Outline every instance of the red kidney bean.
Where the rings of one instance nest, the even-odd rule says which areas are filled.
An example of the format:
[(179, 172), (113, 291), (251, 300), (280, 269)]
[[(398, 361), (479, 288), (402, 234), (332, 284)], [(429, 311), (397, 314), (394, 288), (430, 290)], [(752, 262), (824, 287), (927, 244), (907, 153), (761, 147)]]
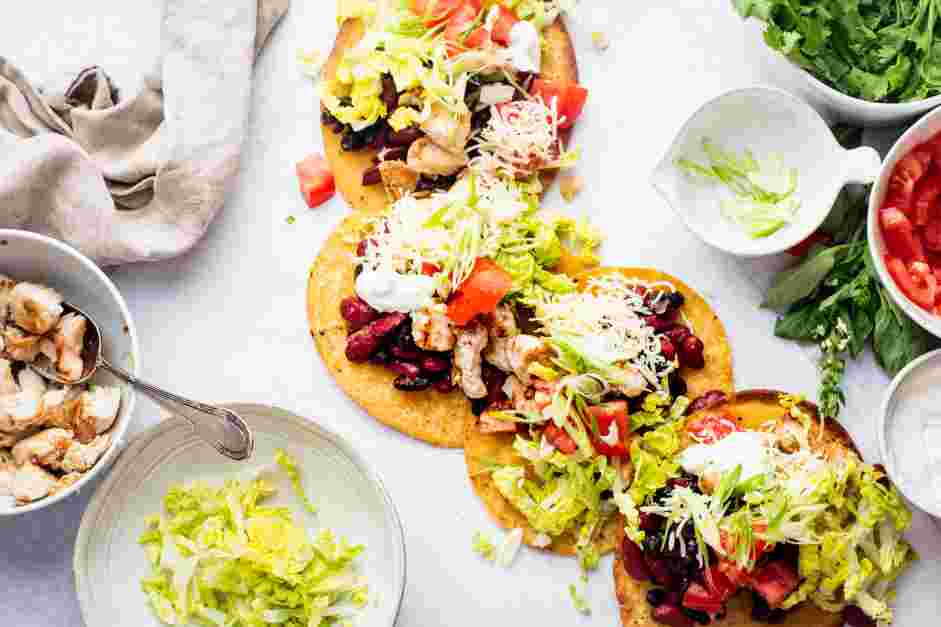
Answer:
[(369, 363), (380, 365), (386, 365), (392, 361), (392, 356), (384, 349), (381, 348), (371, 355), (369, 359)]
[(664, 603), (677, 606), (682, 606), (682, 601), (684, 593), (684, 590), (667, 590), (664, 600)]
[(427, 353), (421, 356), (419, 363), (420, 366), (423, 371), (436, 374), (450, 370), (451, 366), (451, 361), (445, 355)]
[(849, 605), (844, 608), (843, 613), (843, 620), (851, 627), (875, 627), (876, 624), (874, 620), (867, 615), (857, 606), (853, 605)]
[(664, 603), (653, 609), (652, 617), (655, 622), (672, 627), (694, 627), (694, 622), (682, 610), (679, 606)]
[(401, 360), (404, 360), (410, 362), (414, 362), (421, 359), (421, 352), (417, 349), (410, 348), (402, 345), (397, 342), (390, 346), (389, 350), (392, 355)]
[(449, 373), (435, 380), (432, 385), (437, 392), (448, 394), (456, 388), (451, 379), (450, 373)]
[(388, 114), (391, 115), (398, 106), (399, 100), (399, 96), (393, 78), (388, 74), (382, 75), (382, 84), (381, 99), (386, 108)]
[(368, 246), (375, 244), (375, 239), (367, 238), (360, 241), (357, 246), (356, 253), (357, 257), (363, 257), (365, 254)]
[(672, 361), (676, 354), (676, 349), (672, 341), (668, 337), (664, 336), (660, 338), (661, 342), (661, 353), (666, 360)]
[(409, 378), (418, 378), (421, 374), (420, 369), (417, 365), (403, 361), (391, 361), (386, 367), (390, 370), (398, 374), (403, 375)]
[(351, 333), (357, 331), (378, 318), (380, 314), (361, 298), (357, 296), (350, 296), (341, 301), (340, 310), (341, 315), (347, 323), (348, 329)]
[(399, 147), (397, 148), (392, 148), (383, 153), (382, 161), (406, 161), (408, 149), (405, 147)]
[(405, 147), (410, 146), (413, 142), (422, 137), (423, 133), (418, 127), (410, 126), (397, 131), (390, 132), (387, 138), (387, 145), (395, 147)]
[(372, 186), (381, 183), (382, 179), (378, 165), (375, 165), (364, 171), (362, 178), (362, 186)]
[(503, 389), (508, 374), (489, 364), (484, 364), (482, 370), (482, 379), (487, 389), (487, 395), (486, 400), (488, 406), (508, 399)]
[(624, 538), (621, 549), (622, 557), (626, 572), (634, 579), (638, 581), (649, 581), (651, 575), (644, 558), (643, 553), (639, 546), (628, 538)]
[(679, 346), (685, 339), (692, 334), (687, 326), (680, 324), (674, 324), (663, 333), (667, 336), (675, 346)]
[(422, 377), (411, 377), (404, 375), (400, 375), (394, 380), (393, 384), (395, 388), (401, 391), (419, 391), (427, 389), (431, 386), (431, 382), (429, 379)]
[(679, 348), (680, 362), (683, 366), (695, 369), (702, 369), (705, 365), (704, 352), (704, 344), (698, 337), (691, 335), (681, 343)]
[(667, 562), (665, 559), (651, 558), (647, 558), (645, 561), (647, 568), (650, 573), (650, 579), (657, 584), (669, 589), (673, 588), (676, 582)]
[(653, 315), (644, 316), (644, 322), (658, 332), (664, 332), (674, 325), (671, 320), (665, 320), (659, 316)]
[(348, 337), (345, 353), (348, 360), (352, 362), (366, 362), (372, 354), (377, 351), (383, 342), (406, 320), (407, 315), (402, 313), (389, 313), (371, 322)]
[(646, 512), (639, 512), (639, 528), (644, 531), (656, 531), (660, 525), (660, 517)]
[(687, 410), (687, 414), (691, 414), (700, 411), (713, 408), (725, 403), (728, 399), (727, 395), (722, 390), (713, 390), (705, 393), (693, 401)]

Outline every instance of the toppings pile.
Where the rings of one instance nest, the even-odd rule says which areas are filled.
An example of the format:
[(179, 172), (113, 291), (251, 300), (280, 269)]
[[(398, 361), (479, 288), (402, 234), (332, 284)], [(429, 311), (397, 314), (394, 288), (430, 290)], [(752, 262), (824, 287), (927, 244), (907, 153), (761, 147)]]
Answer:
[(376, 150), (374, 165), (363, 173), (363, 185), (383, 184), (393, 200), (408, 194), (427, 194), (436, 190), (448, 190), (467, 167), (518, 180), (531, 180), (539, 171), (573, 166), (578, 155), (566, 151), (558, 131), (572, 127), (589, 93), (577, 84), (539, 78), (543, 40), (541, 31), (557, 18), (561, 10), (557, 3), (538, 0), (408, 0), (377, 11), (357, 12), (345, 17), (363, 17), (367, 30), (358, 44), (346, 51), (333, 78), (321, 86), (322, 122), (340, 136), (343, 151)]
[[(752, 619), (763, 622), (778, 623), (799, 603), (810, 602), (829, 612), (843, 612), (854, 625), (891, 623), (892, 583), (917, 556), (901, 535), (911, 523), (911, 514), (879, 468), (867, 465), (841, 442), (824, 440), (823, 424), (815, 422), (794, 397), (783, 396), (779, 399), (787, 414), (755, 431), (743, 430), (738, 419), (726, 410), (718, 410), (664, 427), (672, 441), (659, 460), (659, 479), (631, 492), (631, 498), (618, 503), (627, 520), (622, 555), (627, 572), (632, 578), (656, 585), (647, 596), (656, 621), (668, 625), (705, 624), (724, 615), (726, 602), (742, 588), (752, 591)], [(685, 438), (692, 444), (680, 452), (679, 439)]]
[(10, 499), (20, 506), (46, 497), (70, 486), (95, 465), (111, 444), (110, 430), (118, 414), (121, 398), (120, 388), (91, 385), (51, 385), (27, 367), (27, 363), (42, 362), (69, 380), (78, 381), (84, 373), (82, 354), (87, 321), (76, 313), (64, 313), (62, 296), (51, 288), (0, 276), (0, 400), (0, 499)]

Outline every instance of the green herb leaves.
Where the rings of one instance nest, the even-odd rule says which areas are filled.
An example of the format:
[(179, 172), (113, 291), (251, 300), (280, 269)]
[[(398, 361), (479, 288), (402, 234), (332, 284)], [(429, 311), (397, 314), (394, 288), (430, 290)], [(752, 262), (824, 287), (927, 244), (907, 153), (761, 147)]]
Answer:
[(782, 53), (799, 66), (846, 94), (874, 102), (904, 102), (918, 100), (941, 93), (941, 36), (936, 40), (936, 29), (941, 13), (937, 0), (732, 0), (733, 7), (744, 18), (753, 17), (766, 23), (764, 38), (768, 46)]

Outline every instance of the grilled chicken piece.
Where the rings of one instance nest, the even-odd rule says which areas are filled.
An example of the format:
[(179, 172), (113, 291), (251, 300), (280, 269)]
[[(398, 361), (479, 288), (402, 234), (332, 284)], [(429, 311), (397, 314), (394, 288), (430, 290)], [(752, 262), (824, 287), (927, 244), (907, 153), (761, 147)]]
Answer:
[(76, 381), (80, 379), (84, 371), (84, 363), (82, 357), (84, 338), (87, 327), (87, 320), (81, 315), (70, 313), (62, 317), (56, 328), (54, 341), (57, 354), (56, 369), (63, 377), (71, 381)]
[[(80, 395), (80, 419), (75, 422), (91, 425), (91, 438), (111, 428), (117, 416), (121, 400), (121, 393), (119, 387), (109, 386), (96, 386), (93, 390), (84, 392)], [(84, 442), (88, 441), (79, 434), (79, 424), (76, 424), (76, 430), (80, 440)]]
[(409, 168), (419, 174), (424, 174), (436, 176), (448, 176), (457, 172), (467, 164), (468, 160), (462, 149), (461, 153), (453, 153), (437, 145), (427, 137), (422, 137), (411, 144), (407, 156), (407, 164)]
[(47, 429), (20, 441), (13, 447), (12, 452), (15, 463), (20, 466), (29, 463), (33, 463), (51, 469), (60, 463), (73, 441), (74, 434), (69, 430), (58, 428)]
[(44, 411), (43, 397), (46, 390), (45, 384), (41, 377), (27, 368), (19, 372), (19, 391), (13, 394), (0, 396), (0, 432), (11, 434), (23, 434), (38, 428), (43, 423)]
[(617, 391), (629, 398), (640, 396), (647, 388), (647, 383), (643, 376), (635, 368), (621, 368), (626, 377), (626, 382), (617, 386)]
[(3, 330), (4, 349), (8, 357), (17, 361), (33, 362), (39, 353), (40, 347), (41, 337), (37, 335), (32, 335), (13, 325), (7, 325)]
[(398, 200), (408, 193), (415, 191), (419, 180), (419, 174), (408, 167), (405, 162), (397, 160), (383, 161), (379, 163), (378, 167), (381, 178), (385, 188), (394, 200)]
[[(60, 428), (75, 431), (79, 431), (76, 427), (76, 417), (80, 408), (79, 389), (72, 387), (65, 387), (57, 389), (50, 389), (43, 396), (43, 407), (44, 413), (42, 421), (43, 426)], [(88, 438), (94, 437), (94, 432)]]
[(472, 399), (483, 398), (487, 396), (487, 389), (482, 379), (482, 362), (481, 353), (488, 343), (488, 334), (486, 329), (477, 322), (467, 327), (457, 330), (457, 338), (454, 350), (454, 366), (460, 374), (460, 385), (465, 395)]
[(469, 110), (453, 113), (440, 103), (435, 103), (431, 105), (429, 117), (420, 124), (420, 128), (436, 145), (453, 154), (463, 154), (471, 132), (471, 114)]
[(64, 475), (57, 480), (56, 484), (50, 492), (49, 495), (51, 496), (67, 488), (77, 482), (83, 475), (83, 473), (73, 472)]
[(66, 473), (79, 472), (79, 473), (87, 471), (97, 463), (98, 459), (103, 455), (110, 445), (111, 441), (111, 434), (104, 434), (95, 437), (90, 443), (86, 444), (75, 441), (73, 441), (66, 452), (59, 468)]
[(455, 346), (456, 338), (453, 324), (447, 315), (446, 307), (442, 305), (431, 305), (412, 313), (412, 335), (417, 346), (424, 350), (440, 352), (451, 350)]
[(512, 309), (505, 305), (499, 305), (496, 309), (489, 327), (489, 341), (484, 354), (484, 360), (505, 372), (512, 372), (509, 356), (509, 348), (513, 339), (518, 333), (518, 329)]
[(12, 292), (18, 282), (5, 275), (0, 274), (0, 320), (6, 319), (9, 316), (12, 306), (13, 297)]
[(13, 376), (11, 367), (13, 366), (9, 360), (0, 358), (0, 396), (3, 396), (19, 392), (19, 388)]
[(56, 477), (44, 469), (32, 463), (28, 463), (16, 468), (12, 473), (10, 484), (10, 493), (15, 499), (18, 504), (26, 504), (47, 497), (55, 487), (57, 482)]
[(804, 428), (795, 420), (788, 419), (780, 421), (775, 427), (774, 432), (777, 446), (780, 450), (786, 453), (793, 453), (800, 449), (801, 443), (801, 438)]
[(530, 377), (528, 370), (530, 364), (548, 355), (551, 350), (544, 340), (530, 335), (521, 334), (514, 337), (507, 347), (507, 354), (508, 362), (513, 373), (527, 386), (530, 382)]
[(63, 298), (59, 293), (48, 287), (26, 282), (16, 284), (11, 293), (12, 301), (12, 311), (14, 320), (19, 327), (33, 334), (42, 335), (50, 331), (60, 319), (63, 310), (62, 306)]
[(479, 431), (484, 434), (501, 433), (516, 433), (516, 425), (514, 422), (497, 419), (489, 415), (489, 412), (485, 411), (479, 416), (478, 427)]

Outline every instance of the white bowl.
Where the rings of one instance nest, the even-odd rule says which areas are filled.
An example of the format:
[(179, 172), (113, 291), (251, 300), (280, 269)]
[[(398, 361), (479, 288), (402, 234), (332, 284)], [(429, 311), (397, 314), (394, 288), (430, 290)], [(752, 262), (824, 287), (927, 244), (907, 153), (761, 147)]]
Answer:
[[(757, 86), (729, 91), (705, 103), (684, 125), (652, 175), (651, 183), (694, 233), (714, 247), (739, 256), (752, 257), (775, 254), (787, 250), (810, 236), (826, 219), (839, 192), (846, 183), (869, 183), (876, 177), (880, 168), (880, 157), (874, 149), (867, 147), (848, 150), (841, 147), (820, 115), (806, 103), (788, 92), (772, 87)], [(740, 227), (724, 219), (720, 212), (720, 198), (727, 193), (721, 184), (698, 180), (677, 168), (676, 159), (684, 157), (703, 163), (707, 162), (701, 146), (702, 138), (708, 138), (725, 149), (740, 154), (748, 148), (759, 160), (775, 153), (780, 155), (785, 166), (798, 169), (796, 197), (801, 203), (793, 222), (767, 237), (753, 239)]]
[(867, 232), (869, 248), (880, 279), (889, 292), (892, 298), (910, 318), (935, 336), (941, 337), (941, 317), (933, 315), (915, 304), (905, 296), (890, 275), (884, 261), (886, 247), (880, 228), (878, 212), (888, 191), (888, 181), (897, 162), (915, 147), (941, 132), (941, 109), (937, 109), (923, 117), (901, 136), (891, 149), (883, 163), (882, 170), (874, 185), (869, 199)]
[(826, 106), (834, 112), (839, 120), (865, 127), (897, 126), (933, 109), (941, 104), (941, 95), (922, 100), (903, 103), (888, 103), (872, 102), (846, 95), (821, 81), (803, 68), (797, 67), (806, 83)]
[(304, 492), (318, 509), (314, 516), (304, 510), (282, 472), (273, 473), (279, 489), (271, 504), (288, 507), (307, 529), (326, 528), (356, 544), (366, 546), (357, 562), (369, 588), (370, 602), (354, 623), (360, 627), (393, 627), (401, 605), (406, 583), (406, 550), (402, 525), (395, 507), (378, 474), (355, 447), (312, 420), (269, 406), (249, 404), (226, 405), (244, 418), (256, 436), (256, 449), (252, 460), (238, 462), (227, 459), (195, 435), (189, 424), (178, 417), (164, 420), (134, 438), (109, 475), (98, 487), (82, 518), (75, 545), (73, 568), (76, 591), (84, 622), (89, 627), (109, 627), (117, 624), (144, 627), (162, 626), (152, 611), (139, 581), (150, 574), (150, 566), (138, 541), (149, 515), (163, 512), (163, 498), (170, 486), (199, 480), (218, 487), (228, 478), (249, 478), (274, 464), (275, 451), (280, 448), (297, 460)]
[[(124, 367), (136, 375), (139, 369), (139, 351), (136, 331), (125, 301), (109, 278), (89, 259), (68, 245), (52, 238), (21, 230), (0, 229), (0, 274), (6, 274), (12, 278), (45, 284), (59, 291), (67, 301), (86, 311), (92, 317), (101, 329), (104, 356), (111, 362)], [(130, 388), (105, 372), (101, 372), (94, 377), (96, 382), (107, 385), (119, 385), (122, 390), (120, 411), (110, 431), (113, 439), (111, 446), (94, 467), (87, 472), (74, 484), (54, 495), (19, 507), (0, 507), (0, 516), (23, 514), (39, 510), (62, 500), (77, 492), (94, 477), (106, 469), (118, 453), (132, 416), (135, 396)]]

